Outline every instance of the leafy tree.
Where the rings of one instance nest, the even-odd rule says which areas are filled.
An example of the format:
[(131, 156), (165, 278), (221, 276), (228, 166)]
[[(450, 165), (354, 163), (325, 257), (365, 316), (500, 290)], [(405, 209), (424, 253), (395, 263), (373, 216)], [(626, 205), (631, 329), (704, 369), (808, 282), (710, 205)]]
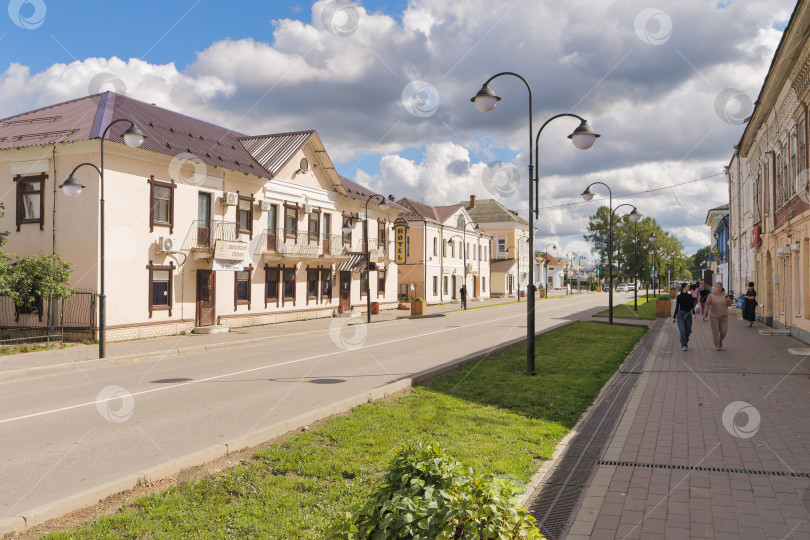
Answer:
[(702, 270), (707, 267), (707, 263), (711, 252), (711, 246), (706, 246), (701, 248), (694, 254), (692, 263), (689, 268), (693, 279), (698, 280), (702, 278)]
[(58, 255), (51, 255), (33, 256), (29, 254), (22, 257), (17, 257), (15, 261), (8, 264), (8, 256), (4, 254), (6, 260), (0, 271), (0, 294), (8, 296), (21, 312), (32, 313), (39, 313), (42, 298), (69, 298), (76, 291), (65, 284), (69, 282), (72, 271), (72, 265), (64, 260)]

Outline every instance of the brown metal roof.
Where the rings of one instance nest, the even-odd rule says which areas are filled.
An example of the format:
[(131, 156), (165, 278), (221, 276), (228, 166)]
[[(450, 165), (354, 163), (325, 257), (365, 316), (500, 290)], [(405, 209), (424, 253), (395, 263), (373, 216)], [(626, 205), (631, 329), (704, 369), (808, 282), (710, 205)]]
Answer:
[(445, 221), (451, 216), (458, 211), (462, 207), (459, 205), (452, 205), (450, 206), (444, 206), (434, 207), (435, 214), (438, 220), (443, 223)]
[(244, 148), (274, 177), (285, 163), (309, 141), (313, 134), (313, 130), (296, 132), (240, 138), (239, 140)]
[[(384, 196), (373, 191), (341, 175), (339, 178), (346, 192), (347, 196), (356, 200), (367, 202), (372, 195), (378, 195), (384, 198)], [(400, 204), (391, 200), (386, 198), (386, 201), (391, 208), (399, 210), (409, 210)], [(380, 204), (381, 202), (379, 198), (375, 198), (370, 204)]]
[(495, 199), (478, 199), (474, 208), (470, 208), (470, 204), (469, 200), (460, 202), (459, 205), (465, 208), (473, 221), (477, 223), (516, 222), (525, 225), (529, 223), (516, 212), (508, 209)]
[(507, 273), (515, 267), (516, 261), (513, 257), (508, 259), (504, 259), (492, 260), (490, 264), (490, 271), (493, 273)]

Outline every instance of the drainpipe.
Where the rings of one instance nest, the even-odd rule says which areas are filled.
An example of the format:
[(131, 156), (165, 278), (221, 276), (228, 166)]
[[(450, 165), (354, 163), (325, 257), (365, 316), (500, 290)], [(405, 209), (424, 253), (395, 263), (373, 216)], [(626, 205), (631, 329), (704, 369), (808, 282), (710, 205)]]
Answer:
[(55, 236), (56, 214), (56, 204), (57, 182), (57, 172), (55, 158), (55, 145), (53, 145), (52, 148), (53, 177), (53, 194), (52, 227), (52, 254), (55, 254)]
[(440, 281), (439, 285), (440, 291), (440, 302), (443, 303), (443, 285), (444, 281), (443, 266), (444, 252), (445, 246), (443, 236), (443, 225), (441, 224), (439, 225), (440, 237), (440, 247), (439, 251), (440, 263), (440, 275), (439, 279)]
[[(740, 196), (738, 195), (737, 199), (738, 245), (737, 254), (738, 252), (738, 263), (737, 267), (739, 276), (738, 275), (739, 286), (738, 291), (745, 291), (746, 289), (744, 279), (741, 274), (742, 266), (742, 254), (743, 250), (742, 239), (742, 205)], [(744, 193), (743, 189), (741, 173), (741, 159), (739, 155), (739, 149), (735, 153), (737, 157), (737, 177), (739, 182), (741, 182), (738, 192)]]
[[(729, 217), (727, 247), (727, 260), (728, 282), (728, 289), (727, 294), (733, 295), (732, 284), (732, 244), (731, 240), (732, 236), (732, 223), (731, 216), (732, 212), (731, 197), (731, 185), (732, 181), (729, 167), (725, 167), (724, 171), (727, 178), (729, 209)], [(734, 156), (737, 157), (738, 146), (734, 147), (735, 152)]]
[(424, 299), (426, 303), (428, 295), (427, 293), (428, 289), (427, 282), (427, 222), (423, 217), (423, 234), (424, 254), (423, 258), (424, 278), (423, 282), (424, 284)]

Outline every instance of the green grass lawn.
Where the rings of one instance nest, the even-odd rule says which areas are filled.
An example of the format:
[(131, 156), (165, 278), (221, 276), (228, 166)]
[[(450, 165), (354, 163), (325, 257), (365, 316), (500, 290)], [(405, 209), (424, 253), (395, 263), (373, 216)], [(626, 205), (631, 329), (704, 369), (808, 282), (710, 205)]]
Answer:
[(47, 538), (255, 538), (320, 538), (333, 517), (371, 493), (398, 445), (408, 439), (439, 443), (454, 458), (483, 472), (507, 476), (522, 483), (527, 482), (554, 450), (642, 336), (646, 328), (608, 326), (603, 323), (587, 322), (572, 324), (537, 337), (536, 377), (525, 376), (525, 345), (518, 345), (489, 359), (463, 366), (460, 370), (394, 400), (371, 403), (355, 408), (347, 415), (330, 419), (322, 427), (296, 435), (257, 453), (247, 462), (212, 477), (186, 483), (142, 498), (114, 513), (74, 531), (54, 533)]
[[(634, 311), (634, 300), (618, 305), (614, 305), (614, 316), (632, 317), (649, 320), (656, 320), (656, 310), (655, 301), (657, 297), (651, 293), (649, 296), (649, 301), (645, 295), (638, 294), (638, 311)], [(608, 316), (610, 310), (605, 310), (596, 314), (601, 315)]]

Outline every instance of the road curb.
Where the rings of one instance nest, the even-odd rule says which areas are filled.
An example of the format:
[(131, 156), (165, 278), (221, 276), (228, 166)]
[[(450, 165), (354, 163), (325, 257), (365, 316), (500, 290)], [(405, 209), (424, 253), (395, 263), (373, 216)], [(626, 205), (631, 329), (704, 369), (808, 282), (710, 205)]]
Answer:
[[(256, 430), (232, 440), (210, 446), (167, 462), (58, 500), (52, 503), (0, 520), (0, 535), (18, 533), (51, 520), (92, 505), (110, 496), (133, 489), (141, 485), (177, 476), (183, 470), (202, 465), (230, 454), (248, 449), (299, 430), (311, 424), (349, 411), (356, 406), (385, 398), (417, 386), (422, 385), (472, 362), (485, 359), (526, 340), (524, 335), (485, 350), (476, 352), (379, 387), (319, 408), (276, 424)], [(579, 321), (573, 320), (562, 322), (536, 333), (540, 335)]]

